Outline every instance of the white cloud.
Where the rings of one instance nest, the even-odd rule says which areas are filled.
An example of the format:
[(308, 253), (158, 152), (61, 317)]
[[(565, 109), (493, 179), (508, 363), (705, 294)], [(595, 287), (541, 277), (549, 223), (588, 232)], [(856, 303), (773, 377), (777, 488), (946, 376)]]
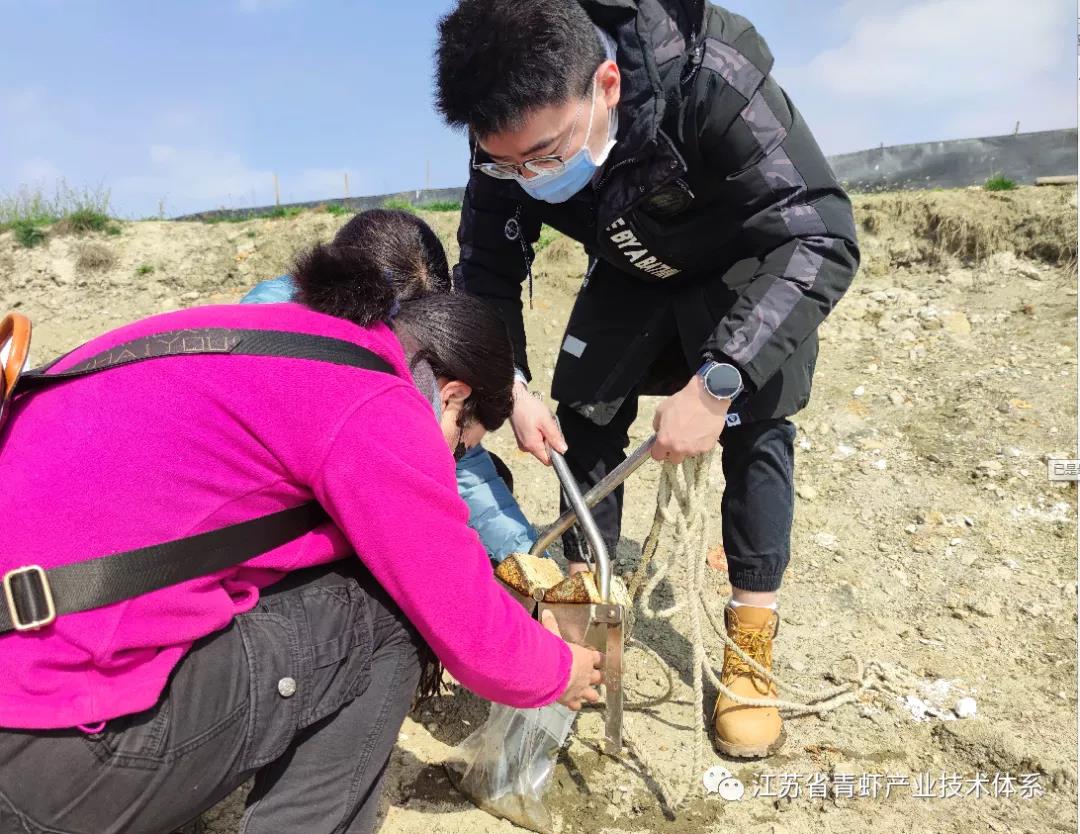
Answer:
[(166, 144), (153, 144), (146, 149), (148, 164), (142, 172), (123, 177), (111, 184), (114, 204), (121, 206), (154, 206), (164, 203), (166, 213), (171, 215), (221, 208), (242, 208), (274, 204), (274, 174), (278, 175), (282, 203), (328, 199), (343, 196), (345, 172), (349, 174), (350, 194), (363, 194), (367, 179), (362, 172), (343, 166), (339, 168), (308, 168), (295, 171), (275, 171), (250, 164), (239, 154), (205, 146), (181, 146)]
[(1013, 0), (850, 0), (836, 10), (836, 21), (849, 31), (840, 46), (823, 51), (802, 67), (779, 67), (777, 73), (781, 84), (788, 80), (796, 101), (826, 153), (840, 153), (885, 144), (1012, 133), (1017, 120), (1023, 132), (1076, 125), (1076, 96), (1067, 28), (1072, 25), (1072, 7), (1067, 0), (1029, 0), (1020, 11)]
[(153, 205), (164, 200), (167, 211), (186, 211), (211, 208), (244, 206), (273, 200), (272, 172), (250, 166), (238, 154), (202, 147), (178, 148), (170, 145), (156, 144), (148, 147), (147, 156), (150, 164), (143, 172), (122, 177), (113, 184), (114, 201), (119, 205)]
[[(1054, 69), (1058, 57), (1051, 45), (1060, 40), (1062, 4), (1056, 0), (1028, 0), (1020, 13), (1013, 0), (926, 0), (898, 7), (888, 14), (876, 7), (857, 21), (846, 44), (819, 54), (806, 69), (817, 82), (836, 94), (923, 102), (955, 100), (1008, 90), (1028, 90), (1034, 78)], [(851, 8), (865, 8), (861, 2)]]
[(62, 172), (58, 166), (48, 159), (37, 157), (25, 160), (19, 165), (16, 171), (16, 177), (20, 183), (35, 187), (50, 188), (63, 178)]

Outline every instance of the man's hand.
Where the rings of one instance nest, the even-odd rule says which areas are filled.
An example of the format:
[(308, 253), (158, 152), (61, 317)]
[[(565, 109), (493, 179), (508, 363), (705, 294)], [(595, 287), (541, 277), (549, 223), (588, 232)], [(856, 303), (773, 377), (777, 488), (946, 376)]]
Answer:
[(542, 401), (532, 396), (524, 384), (518, 382), (514, 384), (513, 396), (514, 404), (510, 422), (520, 449), (531, 454), (547, 466), (551, 464), (546, 446), (550, 446), (561, 454), (566, 454), (567, 446), (552, 414)]
[[(602, 669), (605, 657), (599, 652), (573, 643), (567, 643), (572, 653), (573, 659), (568, 684), (558, 701), (565, 706), (574, 711), (580, 710), (585, 702), (596, 703), (600, 697), (598, 691), (593, 687), (603, 682)], [(549, 611), (543, 611), (541, 624), (554, 634), (561, 636), (555, 616)]]
[(663, 401), (657, 408), (652, 426), (658, 436), (650, 455), (656, 460), (680, 463), (684, 458), (705, 453), (715, 445), (725, 425), (729, 402), (714, 398), (705, 391), (703, 380), (695, 374), (683, 389)]

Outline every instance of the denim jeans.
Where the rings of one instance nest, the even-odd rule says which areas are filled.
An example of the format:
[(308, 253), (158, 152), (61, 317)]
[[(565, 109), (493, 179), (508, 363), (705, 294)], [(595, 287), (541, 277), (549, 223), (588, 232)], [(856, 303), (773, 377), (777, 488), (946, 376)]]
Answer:
[(103, 731), (90, 736), (79, 730), (47, 731), (0, 730), (0, 834), (106, 834), (110, 832), (173, 832), (255, 776), (240, 832), (373, 832), (385, 768), (419, 682), (423, 644), (408, 621), (356, 558), (293, 573), (264, 592), (256, 609), (236, 617), (227, 628), (198, 641), (174, 670), (164, 694), (152, 709), (107, 722)]

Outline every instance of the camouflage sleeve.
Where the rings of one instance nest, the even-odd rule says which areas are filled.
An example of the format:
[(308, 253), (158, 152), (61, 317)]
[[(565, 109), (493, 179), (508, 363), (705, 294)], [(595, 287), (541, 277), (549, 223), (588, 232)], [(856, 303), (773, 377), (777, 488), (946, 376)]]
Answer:
[(515, 364), (530, 380), (522, 308), (522, 284), (528, 274), (534, 254), (533, 245), (539, 238), (541, 222), (530, 213), (524, 200), (518, 201), (503, 194), (502, 184), (482, 173), (473, 172), (466, 189), (458, 233), (460, 249), (459, 262), (453, 271), (455, 286), (490, 303), (496, 310), (507, 326), (513, 348)]
[(748, 24), (740, 33), (725, 32), (722, 40), (709, 31), (695, 88), (699, 139), (703, 162), (722, 182), (720, 199), (726, 206), (738, 206), (743, 256), (760, 259), (754, 278), (741, 286), (738, 299), (703, 346), (703, 351), (722, 356), (741, 368), (751, 390), (759, 389), (818, 327), (846, 291), (858, 267), (859, 254), (851, 205), (807, 126), (787, 95), (768, 73), (773, 59), (761, 37)]

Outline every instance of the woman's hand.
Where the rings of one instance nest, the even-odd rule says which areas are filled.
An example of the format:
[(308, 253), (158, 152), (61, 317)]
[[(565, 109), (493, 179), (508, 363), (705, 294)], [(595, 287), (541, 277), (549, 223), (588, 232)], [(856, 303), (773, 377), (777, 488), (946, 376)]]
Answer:
[[(585, 702), (596, 703), (599, 699), (599, 693), (594, 687), (603, 682), (603, 675), (601, 671), (605, 658), (600, 652), (572, 643), (568, 643), (573, 659), (568, 685), (557, 701), (575, 712), (580, 710)], [(549, 611), (544, 611), (541, 620), (543, 626), (561, 638), (561, 633), (554, 615)]]

